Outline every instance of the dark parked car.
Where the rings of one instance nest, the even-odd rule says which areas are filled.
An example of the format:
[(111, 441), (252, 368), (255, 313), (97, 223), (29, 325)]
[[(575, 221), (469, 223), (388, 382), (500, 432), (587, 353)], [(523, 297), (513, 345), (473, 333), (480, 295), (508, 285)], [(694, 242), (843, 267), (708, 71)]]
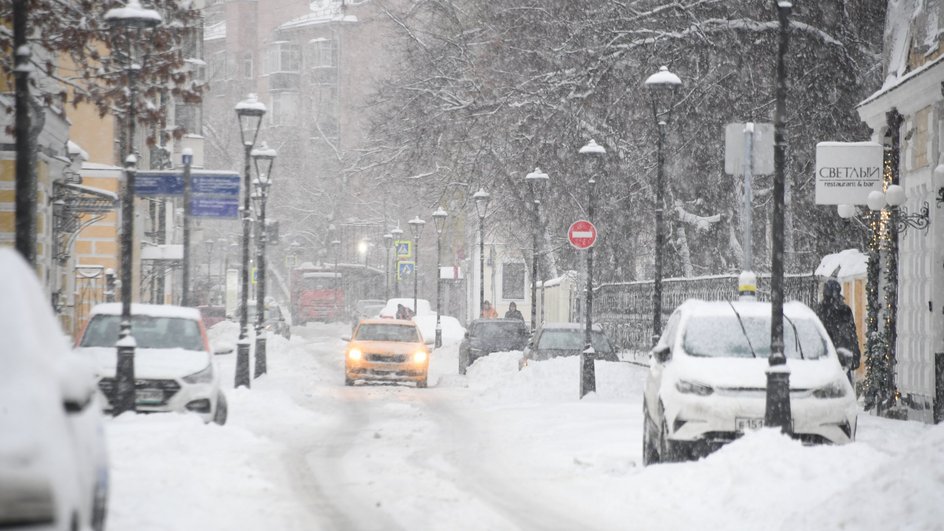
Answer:
[(469, 327), (459, 349), (459, 374), (465, 374), (468, 367), (477, 359), (494, 352), (521, 350), (527, 345), (530, 332), (524, 321), (517, 319), (479, 319), (473, 321)]
[[(529, 360), (539, 361), (562, 356), (577, 356), (585, 349), (585, 325), (581, 323), (546, 323), (536, 331), (534, 336), (525, 351), (520, 366), (525, 366)], [(593, 326), (591, 340), (596, 359), (607, 361), (619, 361), (617, 354), (611, 343), (603, 331), (602, 327), (598, 324)]]

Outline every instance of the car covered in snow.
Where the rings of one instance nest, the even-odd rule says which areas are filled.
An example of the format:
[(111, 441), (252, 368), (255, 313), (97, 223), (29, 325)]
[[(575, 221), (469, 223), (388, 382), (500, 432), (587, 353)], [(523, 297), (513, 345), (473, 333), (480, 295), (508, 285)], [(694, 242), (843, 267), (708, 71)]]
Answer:
[[(379, 313), (379, 317), (384, 318), (396, 318), (397, 314), (398, 306), (401, 305), (413, 311), (413, 306), (414, 302), (412, 298), (393, 298), (388, 300), (383, 308)], [(429, 301), (425, 299), (417, 299), (415, 315), (421, 316), (434, 314)]]
[[(670, 317), (658, 342), (651, 352), (650, 366), (644, 393), (643, 459), (645, 464), (695, 458), (706, 454), (750, 430), (764, 426), (768, 359), (770, 353), (771, 303), (754, 301), (716, 302), (689, 300), (677, 308)], [(806, 443), (845, 443), (854, 440), (857, 421), (855, 394), (843, 368), (851, 362), (851, 353), (842, 349), (842, 356), (838, 355), (817, 315), (805, 304), (795, 301), (784, 304), (784, 352), (790, 375), (790, 401), (793, 436)]]
[(372, 381), (397, 381), (414, 382), (417, 387), (423, 388), (427, 386), (428, 371), (430, 351), (417, 325), (412, 321), (392, 319), (370, 319), (361, 321), (350, 338), (344, 338), (348, 343), (345, 349), (345, 385), (353, 385), (357, 380)]
[(4, 341), (0, 352), (0, 500), (0, 529), (104, 530), (109, 481), (108, 462), (100, 407), (97, 402), (94, 369), (91, 363), (73, 353), (31, 268), (11, 249), (0, 248), (0, 334)]
[(530, 331), (526, 323), (520, 319), (477, 319), (472, 321), (459, 348), (458, 361), (458, 374), (465, 374), (468, 367), (472, 365), (476, 360), (495, 352), (515, 351), (522, 350), (527, 346), (530, 335)]
[[(585, 323), (546, 323), (537, 329), (523, 353), (523, 357), (519, 363), (519, 368), (527, 365), (529, 361), (540, 361), (563, 356), (578, 356), (585, 350)], [(596, 359), (615, 362), (619, 360), (615, 349), (599, 324), (595, 324), (592, 328), (591, 341)]]
[[(140, 412), (192, 412), (199, 415), (207, 422), (225, 423), (227, 415), (227, 401), (221, 388), (219, 376), (200, 313), (197, 309), (168, 305), (132, 304), (131, 332), (136, 344), (134, 362), (136, 410)], [(106, 411), (110, 410), (116, 387), (117, 350), (115, 346), (119, 334), (122, 307), (120, 303), (107, 303), (94, 306), (89, 321), (77, 343), (75, 351), (93, 360), (98, 369), (98, 385)], [(217, 350), (233, 349), (229, 346), (219, 345)]]

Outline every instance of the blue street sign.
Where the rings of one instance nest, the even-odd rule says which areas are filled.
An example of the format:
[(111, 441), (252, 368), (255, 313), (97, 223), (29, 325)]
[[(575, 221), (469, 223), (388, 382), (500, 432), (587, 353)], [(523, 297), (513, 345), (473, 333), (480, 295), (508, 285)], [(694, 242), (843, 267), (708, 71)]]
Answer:
[(405, 259), (412, 258), (412, 241), (408, 240), (398, 240), (394, 242), (396, 251), (395, 255), (397, 259)]
[[(195, 170), (191, 172), (192, 180), (192, 188), (191, 215), (195, 217), (225, 219), (238, 219), (241, 178), (239, 174), (234, 172), (203, 170)], [(165, 197), (182, 196), (184, 187), (182, 170), (139, 171), (136, 176), (135, 195), (145, 197)]]
[(238, 197), (240, 193), (240, 176), (237, 174), (215, 173), (211, 174), (193, 173), (193, 184), (192, 193), (200, 194), (234, 196)]
[(238, 218), (239, 208), (238, 198), (193, 197), (191, 204), (191, 215), (195, 217), (223, 219), (234, 219)]
[(406, 276), (410, 276), (414, 274), (415, 268), (415, 261), (398, 261), (398, 279), (401, 279)]
[(143, 197), (164, 196), (176, 196), (183, 195), (183, 175), (181, 171), (174, 170), (168, 171), (141, 171), (137, 172), (135, 180), (135, 195)]

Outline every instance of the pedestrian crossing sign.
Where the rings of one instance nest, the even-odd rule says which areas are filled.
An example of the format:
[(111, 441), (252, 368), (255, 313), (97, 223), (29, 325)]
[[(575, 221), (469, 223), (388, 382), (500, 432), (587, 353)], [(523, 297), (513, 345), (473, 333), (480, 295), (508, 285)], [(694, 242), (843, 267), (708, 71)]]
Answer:
[(404, 259), (408, 259), (412, 258), (413, 254), (412, 246), (413, 242), (409, 240), (395, 240), (396, 258), (399, 260)]
[(405, 277), (408, 277), (414, 274), (415, 268), (415, 261), (398, 261), (398, 279), (401, 280)]

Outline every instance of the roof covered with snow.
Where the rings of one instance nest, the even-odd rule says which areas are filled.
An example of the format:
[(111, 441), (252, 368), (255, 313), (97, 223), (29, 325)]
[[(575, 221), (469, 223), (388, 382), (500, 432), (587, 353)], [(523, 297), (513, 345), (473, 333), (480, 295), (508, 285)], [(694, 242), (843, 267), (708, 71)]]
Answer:
[(867, 268), (868, 256), (857, 249), (847, 249), (840, 252), (824, 256), (816, 270), (815, 275), (821, 277), (835, 277), (842, 281), (853, 278), (866, 276)]

